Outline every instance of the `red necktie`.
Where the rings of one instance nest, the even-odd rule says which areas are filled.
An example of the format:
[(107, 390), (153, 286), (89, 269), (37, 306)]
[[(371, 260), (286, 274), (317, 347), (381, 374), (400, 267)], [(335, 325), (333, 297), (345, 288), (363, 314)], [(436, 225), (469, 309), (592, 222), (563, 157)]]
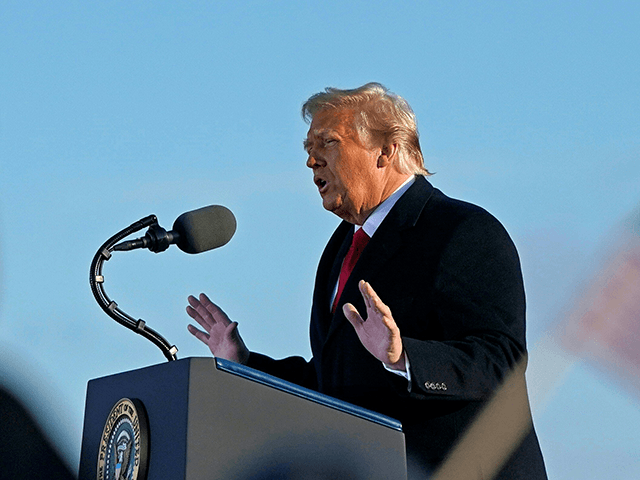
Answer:
[(362, 227), (355, 232), (353, 237), (351, 246), (343, 261), (340, 273), (338, 287), (332, 308), (332, 313), (336, 310), (339, 300), (345, 285), (362, 252), (369, 241), (369, 237)]

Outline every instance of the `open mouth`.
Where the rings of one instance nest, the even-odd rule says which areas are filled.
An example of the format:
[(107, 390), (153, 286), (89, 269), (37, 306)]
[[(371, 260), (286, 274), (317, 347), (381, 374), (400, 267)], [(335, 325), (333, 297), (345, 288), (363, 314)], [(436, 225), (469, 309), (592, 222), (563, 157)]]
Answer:
[(325, 188), (327, 184), (328, 183), (324, 180), (319, 178), (317, 178), (313, 180), (318, 187), (321, 194), (322, 193)]

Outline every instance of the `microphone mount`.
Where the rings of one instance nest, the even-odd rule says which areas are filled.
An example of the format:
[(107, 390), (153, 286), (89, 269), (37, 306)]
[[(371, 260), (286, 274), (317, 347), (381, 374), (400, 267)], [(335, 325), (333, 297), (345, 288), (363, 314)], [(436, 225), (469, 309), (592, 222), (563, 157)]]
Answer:
[[(168, 232), (158, 225), (157, 217), (153, 214), (134, 223), (108, 239), (100, 248), (92, 260), (90, 271), (90, 284), (93, 295), (104, 312), (121, 325), (146, 338), (157, 346), (162, 352), (169, 362), (177, 359), (177, 346), (171, 345), (167, 340), (154, 330), (147, 326), (146, 322), (141, 319), (135, 319), (127, 314), (118, 307), (117, 303), (109, 298), (104, 289), (104, 277), (102, 273), (103, 264), (111, 258), (113, 251), (126, 250), (145, 247), (157, 253), (166, 250), (172, 242), (172, 232)], [(121, 240), (146, 227), (150, 227), (143, 238), (116, 245)]]

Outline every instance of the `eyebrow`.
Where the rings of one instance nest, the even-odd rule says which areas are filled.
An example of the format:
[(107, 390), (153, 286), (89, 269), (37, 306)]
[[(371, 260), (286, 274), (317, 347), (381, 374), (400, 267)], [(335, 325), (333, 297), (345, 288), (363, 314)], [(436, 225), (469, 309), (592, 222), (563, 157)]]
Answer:
[[(321, 129), (314, 129), (312, 133), (314, 137), (322, 137), (327, 135), (328, 134), (335, 134), (335, 130), (331, 128), (325, 128)], [(308, 139), (304, 139), (303, 142), (303, 146), (306, 151), (308, 151), (311, 145), (311, 143)]]

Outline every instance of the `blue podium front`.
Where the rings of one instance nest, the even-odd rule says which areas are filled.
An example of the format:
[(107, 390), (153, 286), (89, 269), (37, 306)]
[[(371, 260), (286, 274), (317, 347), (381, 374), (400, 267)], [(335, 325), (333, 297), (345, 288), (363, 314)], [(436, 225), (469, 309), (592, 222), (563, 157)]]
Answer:
[(219, 359), (205, 358), (188, 358), (93, 380), (88, 383), (79, 478), (83, 480), (122, 478), (142, 480), (259, 479), (406, 479), (405, 442), (400, 423), (393, 419), (292, 384), (241, 365)]

